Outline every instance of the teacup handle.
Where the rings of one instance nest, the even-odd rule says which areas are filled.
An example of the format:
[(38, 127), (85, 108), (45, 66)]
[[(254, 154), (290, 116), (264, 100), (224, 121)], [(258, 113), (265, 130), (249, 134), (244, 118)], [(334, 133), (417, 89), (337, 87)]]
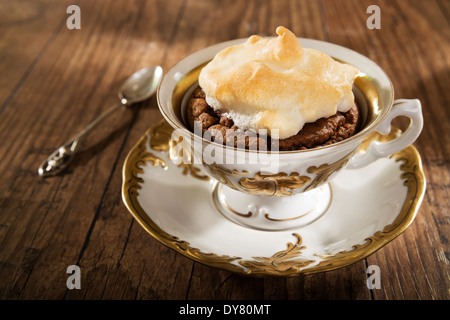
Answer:
[(423, 127), (423, 119), (420, 100), (415, 99), (399, 99), (394, 101), (393, 105), (391, 110), (384, 120), (379, 124), (376, 130), (385, 136), (391, 132), (391, 123), (393, 119), (399, 116), (404, 116), (409, 117), (411, 121), (409, 127), (397, 137), (390, 141), (386, 142), (372, 141), (364, 154), (360, 152), (355, 155), (348, 164), (347, 168), (352, 169), (360, 168), (365, 166), (380, 158), (383, 158), (400, 151), (412, 144), (419, 136)]

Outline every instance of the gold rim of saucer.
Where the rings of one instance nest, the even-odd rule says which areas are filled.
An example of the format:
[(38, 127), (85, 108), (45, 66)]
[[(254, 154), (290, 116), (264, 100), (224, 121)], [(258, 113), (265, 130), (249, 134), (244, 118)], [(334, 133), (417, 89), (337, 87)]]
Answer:
[[(164, 231), (149, 217), (138, 201), (139, 191), (144, 180), (138, 176), (144, 172), (144, 167), (150, 164), (154, 166), (160, 165), (164, 167), (164, 161), (153, 154), (151, 150), (168, 152), (168, 146), (160, 145), (153, 146), (149, 145), (152, 150), (147, 149), (148, 140), (159, 133), (154, 130), (170, 130), (170, 126), (164, 120), (156, 126), (148, 130), (126, 157), (123, 170), (122, 198), (127, 208), (133, 216), (147, 232), (159, 242), (193, 260), (209, 266), (245, 275), (260, 276), (290, 276), (328, 271), (347, 266), (363, 259), (375, 252), (397, 237), (407, 229), (414, 219), (417, 213), (425, 192), (425, 179), (419, 154), (415, 147), (411, 146), (391, 156), (397, 162), (403, 162), (400, 166), (401, 178), (407, 188), (406, 198), (401, 209), (393, 222), (366, 239), (364, 243), (354, 245), (351, 250), (341, 252), (326, 256), (320, 256), (321, 262), (317, 265), (305, 269), (312, 261), (299, 258), (303, 249), (301, 236), (296, 233), (291, 234), (297, 239), (295, 243), (286, 243), (286, 250), (274, 253), (271, 257), (260, 257), (256, 260), (243, 260), (238, 257), (201, 252), (199, 249), (191, 247), (190, 243)], [(365, 139), (360, 148), (365, 151), (371, 141), (389, 141), (396, 137), (398, 130), (386, 136), (375, 132)], [(283, 264), (273, 263), (276, 261), (280, 262), (280, 256), (283, 260)], [(191, 170), (191, 175), (195, 176), (197, 170)], [(204, 180), (202, 175), (196, 177)]]

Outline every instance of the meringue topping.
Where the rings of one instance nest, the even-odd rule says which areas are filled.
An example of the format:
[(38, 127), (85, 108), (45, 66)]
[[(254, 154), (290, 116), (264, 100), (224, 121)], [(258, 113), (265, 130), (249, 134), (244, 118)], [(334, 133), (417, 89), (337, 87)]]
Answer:
[(267, 129), (270, 135), (282, 139), (295, 135), (302, 129), (305, 123), (314, 122), (318, 119), (334, 115), (337, 111), (346, 112), (355, 104), (352, 89), (352, 82), (360, 71), (350, 65), (341, 63), (324, 53), (314, 49), (303, 48), (295, 35), (284, 27), (277, 27), (276, 32), (279, 37), (265, 38), (253, 34), (245, 43), (229, 47), (219, 52), (202, 70), (199, 77), (199, 84), (205, 93), (207, 102), (215, 111), (232, 119), (239, 128), (252, 130)]

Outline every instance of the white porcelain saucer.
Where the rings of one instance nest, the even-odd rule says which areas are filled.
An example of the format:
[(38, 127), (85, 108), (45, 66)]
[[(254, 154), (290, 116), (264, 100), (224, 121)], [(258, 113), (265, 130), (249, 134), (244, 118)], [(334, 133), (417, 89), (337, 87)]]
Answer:
[[(163, 120), (147, 132), (130, 152), (124, 164), (122, 194), (125, 205), (141, 225), (155, 238), (165, 245), (194, 260), (207, 265), (243, 274), (263, 276), (267, 275), (288, 276), (326, 271), (345, 266), (365, 258), (401, 234), (413, 221), (423, 198), (426, 184), (419, 153), (411, 146), (389, 158), (381, 159), (362, 169), (344, 170), (328, 186), (332, 193), (332, 198), (327, 211), (315, 220), (302, 227), (280, 231), (266, 231), (251, 229), (231, 221), (218, 211), (214, 198), (215, 181), (211, 180), (205, 175), (201, 166), (185, 165), (175, 166), (169, 158), (169, 141), (172, 128)], [(383, 141), (391, 139), (394, 135), (385, 136), (375, 133), (369, 138)], [(361, 147), (367, 147), (369, 139)]]

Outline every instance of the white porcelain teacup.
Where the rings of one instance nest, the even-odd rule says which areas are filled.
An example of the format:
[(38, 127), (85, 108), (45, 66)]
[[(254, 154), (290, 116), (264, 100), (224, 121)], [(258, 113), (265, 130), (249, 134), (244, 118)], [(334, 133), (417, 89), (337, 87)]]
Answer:
[[(332, 200), (332, 191), (328, 183), (343, 168), (358, 168), (402, 150), (414, 142), (422, 131), (423, 121), (420, 102), (416, 100), (394, 100), (394, 90), (390, 79), (380, 67), (365, 56), (344, 47), (322, 41), (299, 38), (303, 47), (317, 49), (328, 54), (336, 59), (353, 65), (361, 71), (363, 75), (355, 80), (354, 92), (363, 117), (363, 127), (358, 133), (342, 141), (329, 145), (306, 150), (270, 152), (233, 148), (209, 141), (192, 132), (185, 121), (185, 107), (188, 95), (196, 85), (200, 69), (221, 50), (229, 46), (244, 42), (247, 39), (239, 39), (218, 44), (196, 52), (182, 60), (169, 70), (159, 87), (157, 95), (159, 107), (164, 117), (178, 135), (173, 135), (174, 140), (189, 142), (191, 152), (184, 152), (184, 161), (195, 161), (203, 165), (207, 172), (218, 182), (214, 184), (213, 200), (218, 210), (232, 221), (251, 228), (267, 230), (281, 230), (306, 225), (317, 219), (326, 212)], [(398, 116), (410, 117), (410, 126), (396, 138), (388, 142), (373, 141), (364, 153), (356, 151), (366, 137), (375, 131), (387, 135), (391, 130), (391, 120)], [(178, 150), (172, 156), (174, 161), (183, 161), (181, 154)]]

